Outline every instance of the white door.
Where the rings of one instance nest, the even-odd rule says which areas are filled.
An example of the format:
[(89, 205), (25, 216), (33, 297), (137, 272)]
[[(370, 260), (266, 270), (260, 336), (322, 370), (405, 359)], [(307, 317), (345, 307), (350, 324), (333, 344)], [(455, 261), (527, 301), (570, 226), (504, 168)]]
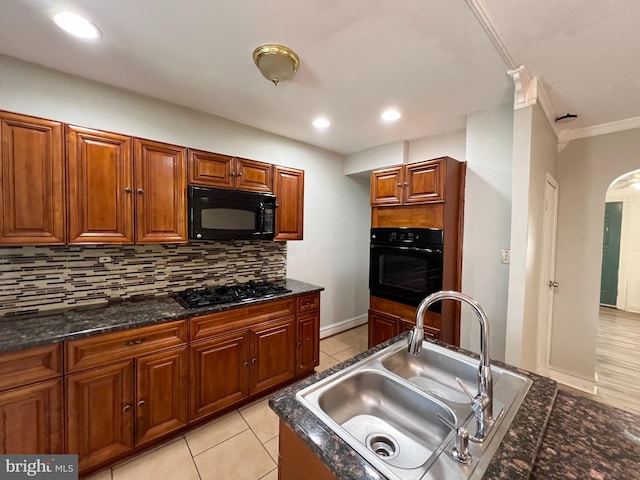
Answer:
[(558, 195), (558, 184), (554, 178), (547, 174), (545, 190), (543, 217), (541, 274), (540, 279), (541, 280), (538, 309), (539, 313), (537, 343), (537, 369), (539, 374), (547, 376), (549, 372), (549, 364), (554, 296), (558, 286), (555, 277), (556, 243), (557, 229)]

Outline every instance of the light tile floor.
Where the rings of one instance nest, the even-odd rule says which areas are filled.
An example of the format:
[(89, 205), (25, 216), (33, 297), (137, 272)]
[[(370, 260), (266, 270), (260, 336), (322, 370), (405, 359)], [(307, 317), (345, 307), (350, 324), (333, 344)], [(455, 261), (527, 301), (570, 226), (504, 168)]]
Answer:
[[(158, 447), (87, 478), (92, 480), (277, 480), (278, 434), (278, 416), (268, 407), (268, 396), (233, 411)], [(331, 337), (320, 342), (320, 364), (315, 371), (322, 371), (366, 350), (367, 344), (367, 326), (363, 325)]]

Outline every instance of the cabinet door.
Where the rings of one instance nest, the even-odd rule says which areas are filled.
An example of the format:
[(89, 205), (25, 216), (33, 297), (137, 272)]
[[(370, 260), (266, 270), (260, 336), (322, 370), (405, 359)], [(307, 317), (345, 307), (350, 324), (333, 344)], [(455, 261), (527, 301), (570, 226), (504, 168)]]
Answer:
[(276, 166), (275, 170), (274, 191), (277, 198), (276, 219), (276, 233), (275, 240), (303, 240), (304, 208), (304, 171), (300, 170)]
[(390, 168), (378, 170), (371, 173), (371, 183), (370, 200), (372, 206), (387, 205), (398, 205), (402, 203), (403, 181), (403, 166), (398, 166)]
[(369, 311), (368, 327), (369, 345), (369, 349), (376, 345), (392, 338), (400, 333), (397, 319), (393, 317), (371, 311)]
[(405, 168), (405, 181), (404, 196), (403, 200), (405, 204), (415, 204), (444, 201), (445, 164), (443, 160), (430, 161), (407, 165)]
[(0, 454), (51, 454), (64, 452), (63, 425), (62, 379), (59, 378), (10, 390), (0, 393)]
[(182, 427), (187, 424), (187, 387), (188, 369), (187, 346), (180, 348), (147, 355), (136, 359), (136, 446), (150, 441)]
[(306, 371), (312, 371), (319, 363), (319, 312), (315, 312), (310, 314), (299, 315), (297, 319), (297, 362), (296, 373), (299, 374)]
[(187, 238), (186, 166), (185, 153), (184, 148), (146, 140), (135, 139), (136, 211), (136, 243), (187, 243)]
[(248, 353), (249, 335), (249, 330), (243, 330), (217, 336), (211, 339), (190, 346), (191, 366), (190, 383), (191, 387), (190, 404), (190, 421), (210, 415), (245, 399), (249, 396), (249, 357)]
[(66, 383), (67, 452), (79, 455), (79, 469), (84, 470), (101, 463), (126, 452), (133, 446), (132, 418), (133, 414), (133, 369), (132, 360), (67, 376)]
[(253, 337), (253, 354), (251, 359), (250, 380), (250, 391), (252, 395), (270, 388), (295, 376), (295, 317), (269, 323), (252, 329)]
[(271, 193), (273, 188), (273, 166), (269, 164), (241, 158), (236, 158), (236, 188), (242, 190)]
[(234, 189), (234, 157), (213, 153), (190, 149), (188, 171), (189, 184), (203, 186), (226, 189)]
[(122, 244), (133, 243), (133, 164), (130, 137), (72, 126), (67, 126), (66, 134), (67, 150), (68, 221), (69, 243), (115, 243)]
[(25, 116), (6, 113), (0, 113), (0, 138), (1, 142), (0, 159), (0, 244), (15, 245), (62, 244), (65, 240), (64, 183), (64, 175), (62, 125), (56, 122)]

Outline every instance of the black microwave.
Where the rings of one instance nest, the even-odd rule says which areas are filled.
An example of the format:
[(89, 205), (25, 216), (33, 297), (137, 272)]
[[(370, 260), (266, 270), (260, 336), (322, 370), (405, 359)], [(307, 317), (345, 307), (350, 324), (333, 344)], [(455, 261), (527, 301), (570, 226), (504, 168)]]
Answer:
[(275, 233), (275, 218), (276, 198), (272, 194), (189, 186), (189, 238), (193, 240), (241, 240), (248, 239), (273, 240)]

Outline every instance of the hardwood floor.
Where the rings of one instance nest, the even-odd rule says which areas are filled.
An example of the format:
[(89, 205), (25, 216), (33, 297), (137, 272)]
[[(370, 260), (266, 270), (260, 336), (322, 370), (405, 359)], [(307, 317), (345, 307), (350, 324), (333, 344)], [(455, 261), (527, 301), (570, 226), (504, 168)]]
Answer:
[(634, 413), (640, 414), (640, 314), (632, 313), (607, 307), (601, 307), (597, 338), (596, 353), (597, 396), (612, 405)]

